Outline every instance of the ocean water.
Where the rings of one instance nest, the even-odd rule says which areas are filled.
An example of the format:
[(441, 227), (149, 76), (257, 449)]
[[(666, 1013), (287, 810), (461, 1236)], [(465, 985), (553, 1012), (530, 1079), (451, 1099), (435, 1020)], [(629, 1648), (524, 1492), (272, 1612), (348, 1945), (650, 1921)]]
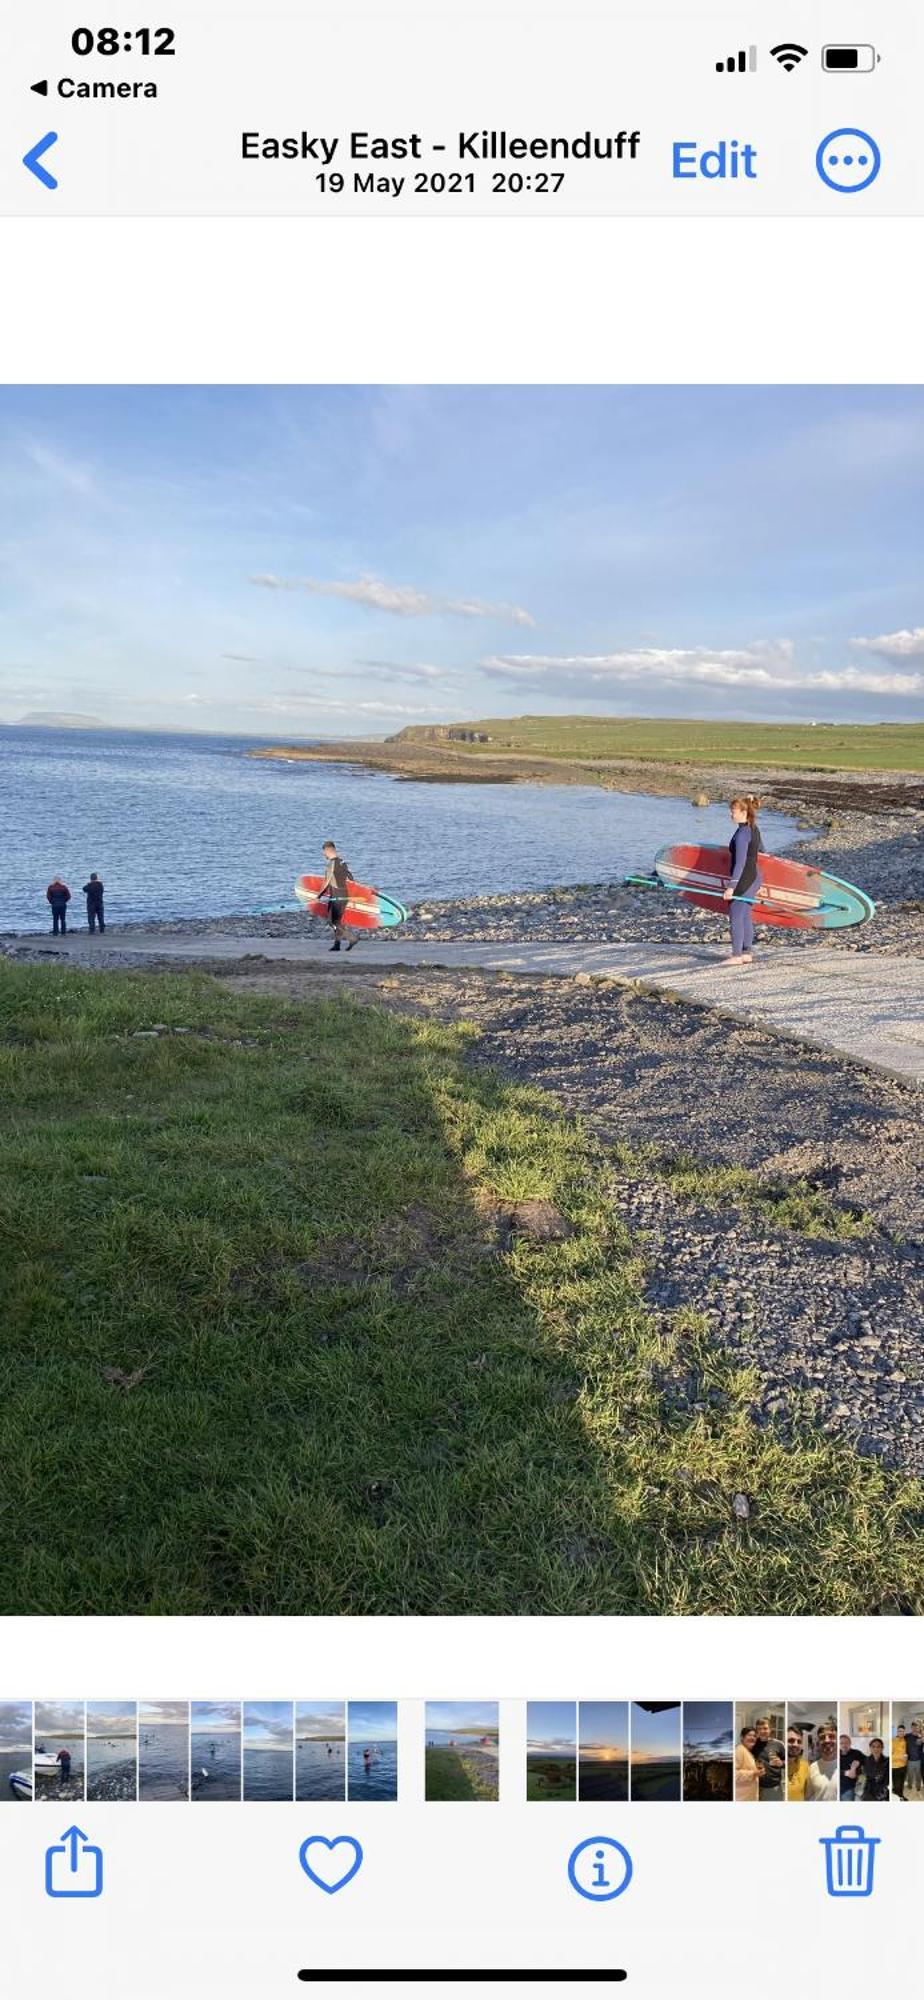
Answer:
[(188, 1798), (188, 1783), (189, 1733), (186, 1725), (179, 1723), (148, 1725), (139, 1720), (139, 1780), (138, 1797), (143, 1800), (175, 1800)]
[(95, 1774), (124, 1763), (133, 1762), (136, 1756), (136, 1740), (134, 1734), (130, 1737), (96, 1738), (87, 1738), (87, 1761), (88, 1777), (92, 1779)]
[(343, 1740), (298, 1739), (296, 1743), (295, 1771), (296, 1775), (296, 1798), (301, 1801), (342, 1800), (345, 1796), (346, 1772), (346, 1746)]
[[(397, 1744), (386, 1741), (379, 1743), (354, 1743), (349, 1745), (347, 1756), (348, 1797), (351, 1802), (394, 1801), (398, 1796)], [(371, 1752), (369, 1766), (364, 1763), (363, 1753), (366, 1748)]]
[[(35, 1747), (43, 1746), (45, 1753), (54, 1757), (60, 1749), (68, 1749), (72, 1755), (69, 1780), (63, 1791), (63, 1795), (69, 1799), (79, 1799), (84, 1797), (85, 1773), (86, 1768), (84, 1736), (44, 1730), (40, 1727), (40, 1720), (37, 1713), (35, 1729)], [(62, 1788), (57, 1777), (44, 1775), (35, 1783), (35, 1800), (51, 1800), (62, 1795)]]
[(249, 1801), (287, 1801), (293, 1798), (293, 1758), (291, 1748), (245, 1748), (243, 1760), (243, 1798)]
[[(256, 739), (0, 727), (0, 931), (49, 929), (45, 888), (58, 872), (72, 890), (71, 921), (86, 926), (81, 887), (93, 869), (104, 879), (108, 923), (243, 913), (283, 904), (295, 908), (292, 887), (297, 874), (320, 868), (322, 840), (333, 837), (357, 875), (406, 902), (614, 880), (629, 872), (649, 869), (656, 849), (669, 840), (728, 840), (731, 822), (724, 804), (700, 810), (683, 801), (604, 792), (597, 787), (463, 784), (408, 784), (354, 767), (259, 761), (247, 757)], [(779, 850), (796, 836), (795, 822), (769, 812), (761, 818), (765, 844)]]
[(220, 1801), (239, 1800), (241, 1795), (241, 1733), (216, 1733), (193, 1731), (191, 1741), (192, 1796), (194, 1800)]

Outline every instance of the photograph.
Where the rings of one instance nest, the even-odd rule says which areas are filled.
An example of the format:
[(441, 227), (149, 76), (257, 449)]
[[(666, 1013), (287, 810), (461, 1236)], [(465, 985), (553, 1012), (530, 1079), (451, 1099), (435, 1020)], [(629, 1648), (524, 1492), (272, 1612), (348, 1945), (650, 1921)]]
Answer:
[(924, 1755), (924, 1696), (916, 1699), (897, 1699), (891, 1703), (891, 1755), (893, 1796), (897, 1801), (924, 1803), (924, 1782), (922, 1778), (922, 1759)]
[(530, 1701), (527, 1705), (526, 1796), (528, 1802), (554, 1800), (574, 1802), (577, 1796), (577, 1703), (572, 1701)]
[[(839, 1794), (841, 1802), (881, 1802), (890, 1800), (891, 1790), (890, 1768), (891, 1764), (890, 1705), (888, 1701), (842, 1701), (840, 1705), (839, 1762), (840, 1785)], [(906, 1787), (908, 1782), (908, 1766), (906, 1762)], [(920, 1741), (913, 1734), (912, 1743)]]
[(457, 1800), (497, 1802), (499, 1795), (499, 1715), (497, 1702), (476, 1702), (428, 1701), (426, 1705), (425, 1734), (425, 1797), (428, 1802)]
[[(30, 1336), (10, 1349), (0, 1420), (7, 1498), (0, 1558), (0, 1611), (47, 1616), (51, 1578), (67, 1574), (69, 1616), (699, 1616), (924, 1614), (924, 1572), (914, 1552), (924, 1505), (924, 1447), (908, 1414), (924, 1396), (921, 1061), (924, 1008), (924, 651), (919, 524), (924, 512), (924, 387), (913, 384), (423, 384), (0, 384), (0, 846), (0, 1007), (6, 1027), (0, 1202), (13, 1218), (1, 1282)], [(864, 1564), (828, 1560), (829, 1517)], [(81, 1397), (80, 1453), (62, 1380)]]
[(294, 1795), (294, 1770), (293, 1703), (283, 1701), (245, 1702), (243, 1707), (243, 1797), (245, 1801), (279, 1802), (292, 1800)]
[(786, 1802), (832, 1802), (839, 1797), (838, 1704), (836, 1700), (804, 1700), (800, 1698), (786, 1703), (787, 1730), (786, 1735)]
[(138, 1798), (144, 1801), (174, 1802), (189, 1799), (189, 1704), (187, 1700), (142, 1700), (138, 1707)]
[(735, 1703), (735, 1800), (739, 1802), (784, 1803), (786, 1794), (785, 1702), (758, 1701)]
[(734, 1793), (734, 1715), (732, 1703), (695, 1701), (683, 1703), (683, 1802), (732, 1800)]
[(680, 1800), (681, 1796), (681, 1748), (682, 1734), (680, 1702), (632, 1702), (630, 1712), (630, 1795), (632, 1802)]
[(344, 1702), (295, 1702), (295, 1798), (300, 1801), (343, 1800), (346, 1796), (346, 1735)]
[(349, 1701), (347, 1716), (347, 1795), (350, 1803), (395, 1802), (398, 1796), (397, 1702), (383, 1701)]
[(190, 1782), (192, 1799), (216, 1802), (237, 1801), (241, 1798), (242, 1776), (241, 1703), (236, 1700), (224, 1701), (193, 1701), (190, 1706)]
[(33, 1718), (31, 1701), (8, 1701), (0, 1701), (0, 1802), (31, 1802), (33, 1797)]
[(581, 1801), (627, 1801), (629, 1780), (629, 1726), (628, 1703), (617, 1701), (581, 1701), (578, 1708), (578, 1796)]
[(34, 1703), (34, 1752), (32, 1762), (35, 1801), (82, 1801), (85, 1797), (85, 1702), (81, 1700), (45, 1700)]
[(113, 1701), (88, 1700), (86, 1707), (86, 1797), (88, 1802), (136, 1802), (138, 1795), (138, 1727), (137, 1704), (132, 1700)]

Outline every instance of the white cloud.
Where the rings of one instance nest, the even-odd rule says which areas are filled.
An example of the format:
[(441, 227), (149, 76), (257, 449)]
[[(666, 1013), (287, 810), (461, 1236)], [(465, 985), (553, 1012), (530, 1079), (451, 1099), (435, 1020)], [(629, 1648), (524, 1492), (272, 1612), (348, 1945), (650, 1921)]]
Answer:
[(887, 659), (924, 658), (924, 626), (900, 631), (877, 637), (858, 637), (851, 642), (854, 647)]
[(371, 573), (365, 573), (355, 580), (323, 581), (314, 578), (284, 579), (272, 573), (252, 575), (250, 582), (263, 588), (288, 592), (302, 590), (310, 594), (348, 600), (368, 608), (403, 617), (445, 614), (469, 618), (499, 618), (523, 627), (531, 627), (535, 621), (523, 607), (506, 603), (495, 603), (472, 597), (454, 598), (433, 595), (415, 586), (391, 584)]
[(98, 485), (93, 472), (86, 464), (50, 447), (38, 439), (26, 439), (24, 445), (26, 455), (35, 467), (57, 487), (64, 487), (81, 498), (94, 500), (100, 497)]
[(773, 692), (842, 692), (909, 698), (924, 695), (924, 672), (879, 672), (848, 666), (838, 669), (800, 670), (790, 641), (781, 641), (732, 650), (641, 648), (600, 655), (492, 655), (480, 662), (483, 671), (512, 685), (548, 692), (605, 695), (608, 690), (626, 686), (709, 687)]

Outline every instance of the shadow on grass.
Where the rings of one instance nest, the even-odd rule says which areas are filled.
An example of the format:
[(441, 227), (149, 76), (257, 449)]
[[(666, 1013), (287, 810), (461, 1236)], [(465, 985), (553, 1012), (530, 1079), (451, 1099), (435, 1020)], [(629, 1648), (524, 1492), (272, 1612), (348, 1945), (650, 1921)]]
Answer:
[[(551, 1613), (868, 1611), (871, 1570), (917, 1593), (913, 1547), (924, 1494), (820, 1440), (789, 1448), (750, 1422), (753, 1389), (689, 1317), (667, 1336), (654, 1330), (642, 1300), (641, 1269), (611, 1213), (585, 1137), (540, 1097), (469, 1069), (460, 1031), (339, 1000), (308, 1005), (235, 995), (196, 975), (89, 975), (0, 966), (0, 1098), (3, 1114), (0, 1300), (7, 1386), (0, 1413), (5, 1495), (0, 1553), (0, 1610), (33, 1613)], [(571, 1232), (541, 1243), (509, 1227), (515, 1203), (553, 1202)], [(694, 1417), (669, 1413), (664, 1376), (693, 1367), (703, 1388)], [(733, 1516), (738, 1491), (754, 1496), (747, 1527)]]

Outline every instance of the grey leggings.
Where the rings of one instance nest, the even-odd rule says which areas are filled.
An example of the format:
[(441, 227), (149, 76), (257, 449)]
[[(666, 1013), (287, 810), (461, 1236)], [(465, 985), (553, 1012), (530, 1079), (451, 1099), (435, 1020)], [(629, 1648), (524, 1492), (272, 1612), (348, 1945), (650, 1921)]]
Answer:
[(733, 898), (729, 903), (732, 949), (736, 955), (751, 950), (754, 940), (754, 923), (751, 903)]

